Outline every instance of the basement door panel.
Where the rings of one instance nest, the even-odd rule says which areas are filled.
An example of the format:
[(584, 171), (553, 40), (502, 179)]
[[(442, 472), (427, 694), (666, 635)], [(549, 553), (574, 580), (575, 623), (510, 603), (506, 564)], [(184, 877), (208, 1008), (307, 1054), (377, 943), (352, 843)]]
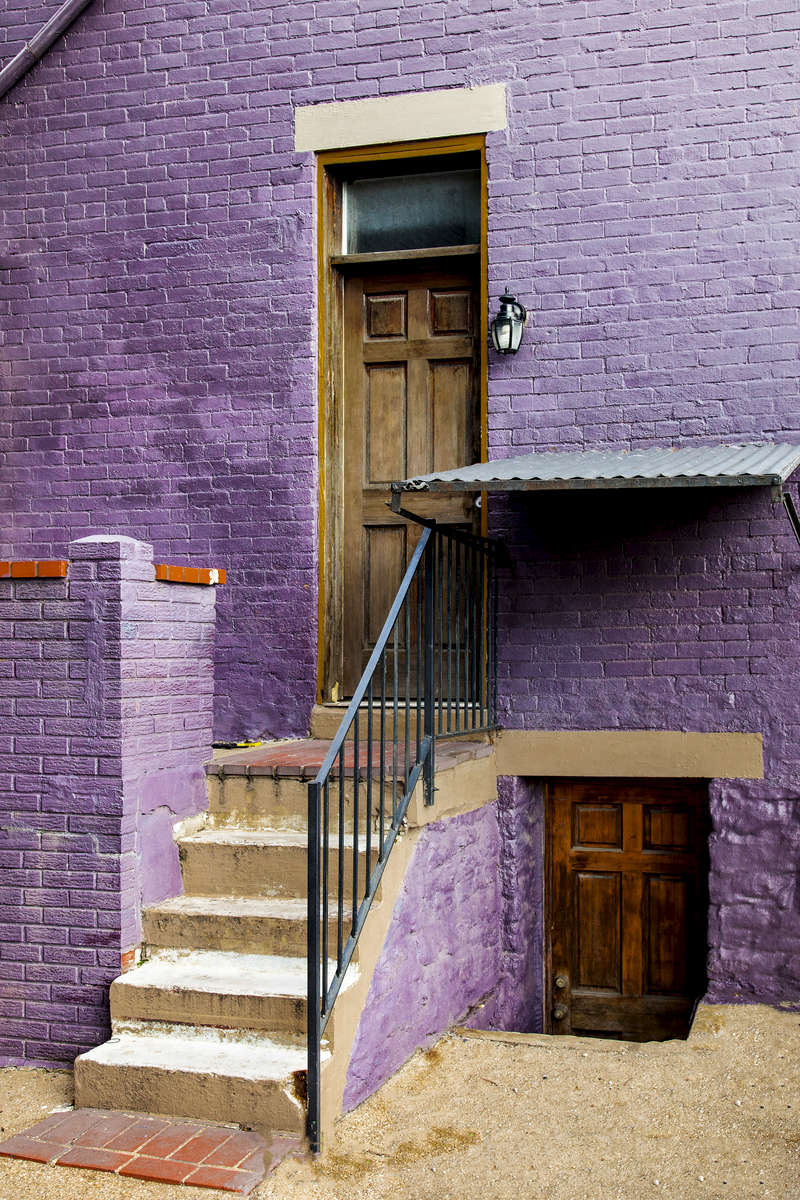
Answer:
[[(620, 942), (622, 919), (621, 896), (621, 876), (616, 873), (576, 872), (573, 877), (577, 937), (576, 956), (577, 976), (575, 981), (581, 988), (608, 989), (621, 992), (621, 965)], [(595, 936), (595, 930), (603, 930), (603, 937)]]
[[(347, 277), (344, 286), (343, 562), (342, 567), (342, 695), (352, 694), (381, 629), (421, 532), (390, 512), (388, 505), (390, 481), (475, 461), (479, 453), (478, 379), (475, 328), (477, 288), (467, 267), (437, 268), (424, 264), (412, 268), (406, 263), (391, 271)], [(473, 497), (415, 496), (414, 508), (421, 516), (470, 528), (474, 520)]]
[(705, 989), (707, 886), (707, 796), (702, 785), (662, 783), (618, 783), (575, 781), (550, 785), (548, 805), (548, 906), (547, 1023), (549, 1031), (645, 1040), (687, 1035), (695, 1002)]

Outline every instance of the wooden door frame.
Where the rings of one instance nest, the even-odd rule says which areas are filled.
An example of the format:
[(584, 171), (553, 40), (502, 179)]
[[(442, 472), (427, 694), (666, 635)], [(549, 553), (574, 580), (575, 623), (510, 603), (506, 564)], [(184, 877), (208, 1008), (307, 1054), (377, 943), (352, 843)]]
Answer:
[[(393, 143), (325, 152), (317, 155), (318, 452), (319, 469), (319, 546), (317, 699), (319, 703), (339, 698), (331, 693), (331, 686), (342, 678), (343, 649), (340, 623), (336, 619), (342, 600), (341, 566), (343, 541), (343, 338), (343, 274), (330, 260), (340, 252), (342, 235), (341, 184), (334, 169), (351, 164), (363, 164), (477, 152), (480, 158), (481, 184), (481, 228), (479, 274), (480, 286), (477, 340), (480, 404), (480, 459), (487, 460), (487, 364), (488, 304), (487, 240), (488, 222), (485, 134), (460, 137)], [(484, 532), (486, 527), (486, 499), (484, 494), (481, 515)]]
[(706, 919), (708, 921), (709, 839), (712, 831), (708, 790), (709, 779), (620, 777), (594, 777), (565, 776), (544, 780), (543, 882), (543, 960), (542, 1029), (545, 1034), (553, 1034), (551, 1009), (554, 995), (552, 964), (552, 914), (554, 885), (552, 843), (553, 814), (555, 799), (553, 790), (555, 786), (572, 783), (595, 783), (610, 787), (634, 786), (639, 787), (673, 785), (678, 786), (693, 784), (705, 789), (704, 828), (703, 848), (699, 849), (705, 881), (705, 897)]

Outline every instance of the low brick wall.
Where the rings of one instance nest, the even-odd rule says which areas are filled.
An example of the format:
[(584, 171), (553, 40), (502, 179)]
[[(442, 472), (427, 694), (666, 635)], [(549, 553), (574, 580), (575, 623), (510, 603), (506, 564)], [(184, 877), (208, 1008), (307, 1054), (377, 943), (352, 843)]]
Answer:
[(64, 1064), (108, 1035), (107, 985), (132, 961), (140, 936), (141, 905), (182, 890), (172, 825), (206, 806), (202, 762), (211, 755), (215, 587), (156, 581), (151, 546), (126, 537), (84, 538), (70, 545), (68, 563), (0, 563), (0, 852), (2, 919), (0, 926), (0, 1063)]

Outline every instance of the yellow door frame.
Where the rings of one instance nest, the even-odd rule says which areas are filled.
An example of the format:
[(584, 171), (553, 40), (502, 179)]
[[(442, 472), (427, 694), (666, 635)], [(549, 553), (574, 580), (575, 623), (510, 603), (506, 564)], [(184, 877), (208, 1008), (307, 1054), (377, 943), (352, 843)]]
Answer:
[[(341, 415), (341, 274), (331, 266), (331, 256), (340, 254), (342, 233), (340, 193), (335, 174), (336, 167), (475, 152), (480, 156), (481, 185), (480, 288), (480, 320), (478, 325), (480, 396), (480, 458), (486, 461), (488, 398), (487, 365), (488, 305), (487, 244), (488, 222), (486, 140), (484, 134), (367, 146), (317, 153), (317, 204), (318, 409), (319, 503), (319, 567), (317, 702), (338, 698), (325, 694), (328, 681), (332, 590), (331, 568), (341, 548), (336, 464), (332, 461), (334, 452), (342, 449), (338, 438)], [(486, 523), (485, 495), (480, 518), (485, 533)]]

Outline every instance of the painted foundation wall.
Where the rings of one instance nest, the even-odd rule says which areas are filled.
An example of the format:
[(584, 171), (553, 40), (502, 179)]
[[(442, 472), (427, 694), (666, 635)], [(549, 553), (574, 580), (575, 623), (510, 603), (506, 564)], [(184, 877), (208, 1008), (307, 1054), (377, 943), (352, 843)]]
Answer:
[(428, 1047), (453, 1024), (463, 1023), (485, 1029), (537, 1030), (541, 1028), (542, 983), (541, 973), (542, 870), (541, 839), (543, 812), (541, 788), (519, 779), (501, 779), (497, 800), (468, 814), (437, 822), (423, 828), (409, 865), (354, 1042), (343, 1100), (344, 1111), (358, 1105), (420, 1048)]
[(214, 587), (155, 583), (151, 546), (124, 537), (75, 541), (69, 548), (68, 579), (0, 580), (2, 732), (0, 736), (0, 1016), (0, 1063), (64, 1064), (108, 1036), (108, 985), (132, 960), (132, 952), (141, 940), (141, 906), (182, 890), (172, 824), (206, 807), (203, 759), (210, 756), (213, 688)]
[[(230, 587), (221, 599), (216, 737), (304, 732), (315, 691), (317, 552), (316, 270), (313, 154), (294, 151), (293, 106), (493, 83), (507, 84), (508, 129), (488, 134), (488, 263), (492, 304), (508, 280), (532, 312), (521, 351), (514, 359), (490, 358), (488, 444), (493, 455), (546, 447), (797, 435), (800, 330), (797, 321), (799, 219), (796, 207), (796, 70), (800, 25), (794, 0), (744, 0), (732, 5), (527, 0), (496, 9), (484, 3), (313, 0), (299, 5), (188, 1), (168, 9), (121, 0), (92, 6), (0, 105), (5, 175), (0, 202), (3, 403), (0, 435), (9, 453), (3, 487), (3, 545), (36, 556), (63, 556), (70, 537), (119, 529), (151, 542), (162, 559), (200, 558), (231, 568)], [(8, 57), (21, 46), (33, 13), (12, 4), (2, 14)], [(567, 666), (573, 643), (562, 636), (558, 650)], [(698, 697), (707, 678), (695, 672)]]
[(500, 585), (501, 720), (509, 727), (537, 729), (659, 729), (763, 733), (765, 781), (715, 780), (711, 790), (711, 903), (709, 985), (714, 998), (800, 1002), (800, 967), (791, 948), (800, 938), (796, 867), (800, 830), (800, 718), (798, 640), (800, 553), (780, 504), (774, 505), (768, 490), (684, 490), (630, 494), (561, 494), (513, 499), (494, 509), (495, 529), (509, 544), (513, 564)]

